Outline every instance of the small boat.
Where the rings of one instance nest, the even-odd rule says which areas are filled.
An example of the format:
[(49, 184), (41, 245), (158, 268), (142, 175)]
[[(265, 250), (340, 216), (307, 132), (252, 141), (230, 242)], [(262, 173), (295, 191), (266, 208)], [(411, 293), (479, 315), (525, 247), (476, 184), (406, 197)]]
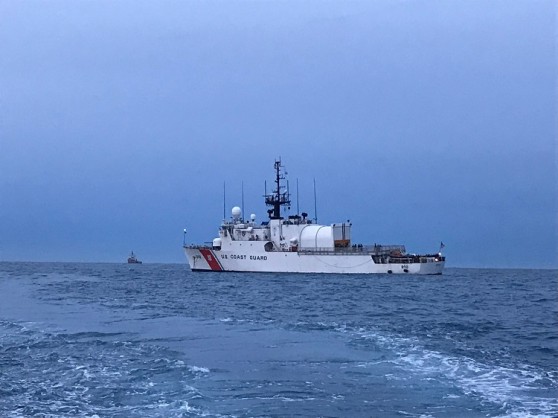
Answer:
[(127, 263), (130, 264), (142, 264), (142, 261), (138, 260), (133, 251), (131, 251), (131, 253), (127, 260)]

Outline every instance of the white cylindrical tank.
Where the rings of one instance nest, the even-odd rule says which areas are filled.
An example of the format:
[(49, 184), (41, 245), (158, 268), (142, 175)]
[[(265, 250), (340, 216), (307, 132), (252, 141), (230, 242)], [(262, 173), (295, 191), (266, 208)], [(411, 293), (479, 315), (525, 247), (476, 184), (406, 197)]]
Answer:
[(302, 249), (314, 249), (319, 248), (330, 249), (334, 248), (333, 232), (331, 226), (313, 225), (307, 225), (301, 230), (299, 242)]

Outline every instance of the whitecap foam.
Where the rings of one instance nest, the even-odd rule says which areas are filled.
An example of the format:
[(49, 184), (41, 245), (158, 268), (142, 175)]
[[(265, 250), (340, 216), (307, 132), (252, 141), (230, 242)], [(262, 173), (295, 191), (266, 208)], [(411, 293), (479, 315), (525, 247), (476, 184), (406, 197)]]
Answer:
[(189, 365), (188, 368), (191, 372), (196, 373), (201, 373), (206, 374), (210, 372), (210, 370), (209, 369), (205, 367), (201, 367), (197, 366)]
[[(181, 402), (199, 397), (199, 391), (186, 383), (192, 380), (192, 372), (180, 358), (174, 358), (174, 353), (163, 348), (131, 341), (125, 342), (113, 341), (109, 338), (86, 341), (78, 335), (50, 333), (43, 330), (23, 331), (21, 325), (10, 331), (9, 338), (2, 341), (11, 349), (6, 352), (6, 360), (21, 366), (6, 369), (6, 379), (12, 383), (5, 388), (6, 396), (2, 401), (7, 410), (11, 410), (9, 417), (33, 416), (43, 414), (51, 416), (67, 415), (79, 410), (81, 415), (92, 417), (101, 403), (106, 413), (117, 411), (126, 416), (126, 411), (138, 411), (144, 416), (150, 416), (153, 410), (161, 410), (164, 416), (181, 416), (185, 413), (180, 408)], [(204, 415), (204, 412), (189, 406), (187, 410), (190, 416)], [(115, 405), (114, 396), (122, 396), (121, 405)], [(107, 388), (123, 388), (120, 394), (114, 395), (114, 391)], [(195, 373), (204, 373), (204, 368), (199, 367)], [(48, 398), (48, 406), (43, 400)]]
[(558, 401), (553, 397), (539, 396), (540, 392), (549, 392), (548, 385), (543, 385), (544, 380), (550, 381), (552, 388), (558, 387), (558, 382), (544, 371), (528, 365), (523, 365), (508, 367), (485, 363), (463, 356), (454, 356), (427, 349), (421, 345), (418, 339), (386, 335), (375, 332), (356, 332), (357, 335), (394, 352), (396, 356), (391, 362), (407, 372), (412, 372), (421, 376), (425, 379), (449, 380), (455, 384), (464, 394), (481, 398), (483, 400), (501, 405), (507, 416), (527, 416), (550, 417), (558, 415)]

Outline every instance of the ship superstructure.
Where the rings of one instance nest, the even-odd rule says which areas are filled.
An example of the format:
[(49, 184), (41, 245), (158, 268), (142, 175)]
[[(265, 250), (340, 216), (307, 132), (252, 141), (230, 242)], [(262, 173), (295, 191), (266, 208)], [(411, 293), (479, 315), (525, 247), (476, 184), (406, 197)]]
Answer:
[(211, 245), (183, 245), (192, 271), (277, 272), (308, 273), (350, 273), (365, 274), (376, 273), (441, 274), (445, 263), (445, 258), (441, 253), (421, 255), (407, 254), (404, 245), (367, 245), (353, 244), (351, 240), (351, 222), (345, 222), (323, 225), (318, 224), (309, 218), (305, 212), (283, 218), (281, 208), (285, 206), (290, 207), (290, 194), (281, 183), (285, 178), (282, 164), (280, 160), (274, 162), (275, 176), (275, 189), (269, 194), (265, 193), (265, 203), (268, 207), (268, 220), (258, 223), (253, 213), (248, 221), (244, 219), (241, 208), (237, 206), (233, 207), (231, 220), (224, 220), (219, 229), (219, 236), (214, 238)]
[(132, 250), (131, 253), (128, 258), (127, 261), (128, 264), (142, 264), (142, 261), (138, 260), (136, 256)]

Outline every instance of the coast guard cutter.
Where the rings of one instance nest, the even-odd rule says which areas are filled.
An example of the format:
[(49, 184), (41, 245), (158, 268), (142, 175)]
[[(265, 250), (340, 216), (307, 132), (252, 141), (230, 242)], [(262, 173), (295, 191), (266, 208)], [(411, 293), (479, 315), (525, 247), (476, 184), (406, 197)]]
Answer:
[(345, 222), (328, 225), (320, 225), (310, 220), (305, 212), (284, 218), (281, 213), (281, 207), (290, 205), (290, 194), (280, 182), (285, 179), (280, 160), (274, 162), (275, 176), (275, 188), (272, 193), (265, 195), (265, 204), (270, 207), (268, 211), (269, 220), (257, 224), (255, 214), (250, 215), (250, 220), (245, 220), (239, 207), (232, 207), (232, 217), (221, 224), (218, 237), (214, 238), (211, 245), (183, 245), (191, 270), (198, 271), (260, 272), (371, 274), (375, 273), (396, 274), (442, 274), (446, 258), (441, 253), (421, 255), (408, 254), (403, 245), (356, 245), (351, 242), (351, 223)]

